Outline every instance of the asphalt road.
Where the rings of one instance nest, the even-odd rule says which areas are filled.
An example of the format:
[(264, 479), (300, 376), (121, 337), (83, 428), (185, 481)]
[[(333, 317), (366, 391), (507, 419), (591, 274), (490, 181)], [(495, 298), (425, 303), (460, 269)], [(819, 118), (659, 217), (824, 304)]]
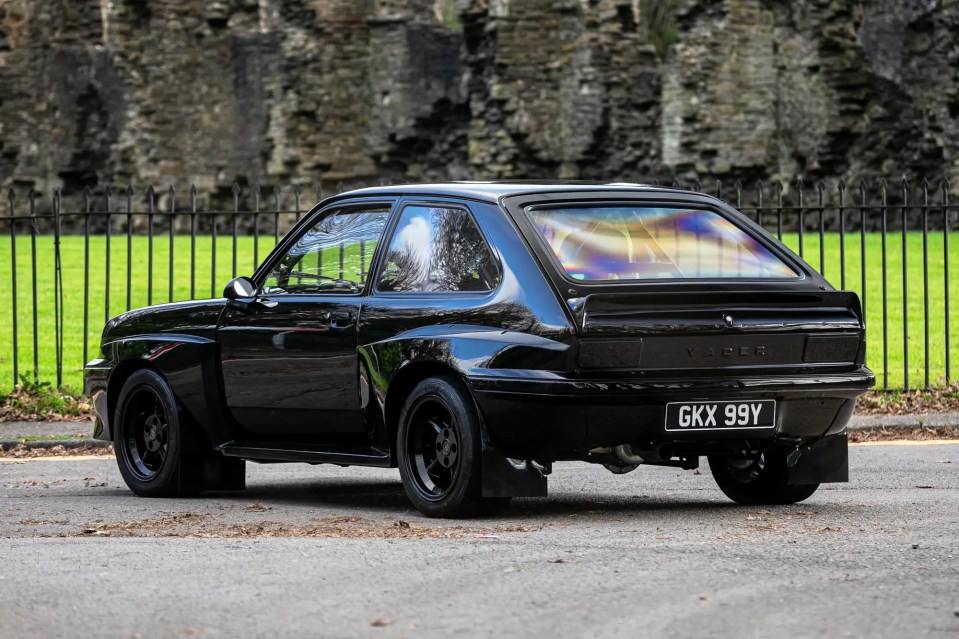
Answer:
[(825, 486), (804, 504), (765, 510), (733, 506), (719, 493), (709, 474), (650, 467), (617, 477), (596, 466), (557, 464), (548, 499), (520, 500), (502, 517), (466, 522), (424, 520), (408, 508), (395, 471), (300, 466), (249, 466), (247, 491), (187, 500), (145, 500), (127, 492), (112, 459), (0, 462), (0, 637), (504, 636), (515, 637), (959, 637), (959, 444), (856, 446), (851, 453), (852, 483)]

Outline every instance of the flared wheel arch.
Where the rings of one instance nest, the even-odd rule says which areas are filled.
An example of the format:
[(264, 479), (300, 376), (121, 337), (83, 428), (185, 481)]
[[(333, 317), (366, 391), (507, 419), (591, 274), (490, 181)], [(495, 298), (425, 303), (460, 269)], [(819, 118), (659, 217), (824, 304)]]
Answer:
[(386, 392), (385, 408), (384, 413), (388, 441), (390, 445), (392, 466), (396, 466), (398, 462), (396, 441), (399, 427), (399, 420), (402, 409), (410, 393), (420, 381), (432, 377), (444, 377), (455, 379), (465, 392), (472, 398), (472, 393), (460, 373), (451, 367), (443, 364), (432, 362), (414, 362), (404, 367), (391, 379)]

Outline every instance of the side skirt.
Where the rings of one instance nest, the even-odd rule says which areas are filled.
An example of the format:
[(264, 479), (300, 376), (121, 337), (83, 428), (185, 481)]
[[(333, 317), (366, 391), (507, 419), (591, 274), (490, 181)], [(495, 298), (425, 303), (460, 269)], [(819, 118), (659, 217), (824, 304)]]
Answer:
[(375, 447), (361, 448), (339, 447), (331, 446), (322, 448), (291, 444), (266, 445), (254, 443), (230, 442), (219, 447), (220, 452), (229, 457), (237, 457), (253, 461), (284, 462), (298, 462), (315, 464), (326, 463), (342, 465), (352, 465), (378, 467), (391, 467), (390, 451)]

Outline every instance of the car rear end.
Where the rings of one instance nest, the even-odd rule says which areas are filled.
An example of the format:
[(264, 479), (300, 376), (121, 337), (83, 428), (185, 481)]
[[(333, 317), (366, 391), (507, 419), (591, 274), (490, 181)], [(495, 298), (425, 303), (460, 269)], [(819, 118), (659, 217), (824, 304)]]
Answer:
[[(539, 375), (536, 380), (501, 380), (484, 388), (493, 402), (526, 396), (526, 409), (513, 411), (514, 426), (495, 429), (512, 445), (532, 451), (548, 436), (556, 458), (565, 447), (572, 456), (626, 469), (642, 462), (693, 467), (700, 457), (740, 459), (753, 475), (770, 457), (785, 461), (789, 484), (809, 484), (847, 480), (845, 428), (858, 397), (874, 384), (873, 374), (864, 367), (865, 346), (863, 313), (856, 293), (835, 290), (817, 273), (756, 224), (718, 200), (694, 193), (623, 187), (561, 194), (539, 193), (506, 198), (504, 203), (569, 313), (576, 335), (569, 370)], [(552, 423), (530, 428), (540, 415)]]

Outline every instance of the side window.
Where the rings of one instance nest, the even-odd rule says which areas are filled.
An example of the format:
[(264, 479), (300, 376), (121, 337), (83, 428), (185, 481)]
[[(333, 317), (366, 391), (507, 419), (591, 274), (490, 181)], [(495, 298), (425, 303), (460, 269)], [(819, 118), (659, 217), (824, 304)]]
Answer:
[(341, 293), (350, 294), (360, 292), (368, 277), (370, 265), (375, 249), (383, 234), (389, 214), (388, 206), (376, 209), (339, 211), (323, 217), (303, 235), (267, 276), (262, 289), (265, 294)]
[(402, 292), (442, 292), (463, 291), (480, 292), (492, 290), (499, 282), (499, 271), (491, 250), (469, 213), (463, 209), (410, 206), (404, 208), (392, 237), (378, 284), (379, 290)]

